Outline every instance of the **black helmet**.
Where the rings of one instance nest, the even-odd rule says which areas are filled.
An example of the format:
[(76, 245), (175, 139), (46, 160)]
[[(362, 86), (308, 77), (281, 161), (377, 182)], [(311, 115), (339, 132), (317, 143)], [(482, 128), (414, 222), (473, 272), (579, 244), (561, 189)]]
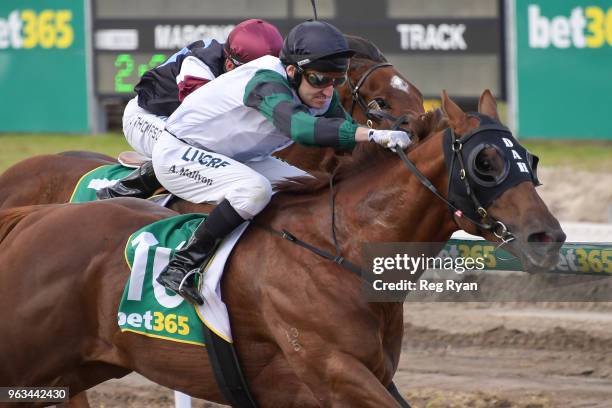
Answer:
[(285, 38), (283, 46), (280, 53), (280, 59), (284, 65), (294, 65), (301, 69), (315, 69), (324, 72), (343, 72), (347, 70), (348, 66), (348, 60), (355, 52), (348, 47), (348, 44), (344, 36), (337, 28), (330, 24), (322, 21), (306, 21), (294, 27)]

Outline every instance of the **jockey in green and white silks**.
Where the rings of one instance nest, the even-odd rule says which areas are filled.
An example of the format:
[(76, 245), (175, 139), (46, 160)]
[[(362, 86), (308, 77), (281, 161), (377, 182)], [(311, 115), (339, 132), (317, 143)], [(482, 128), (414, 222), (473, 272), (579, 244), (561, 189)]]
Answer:
[(284, 67), (278, 58), (265, 56), (236, 69), (189, 96), (168, 120), (153, 153), (154, 168), (161, 184), (179, 197), (194, 202), (214, 201), (219, 202), (225, 198), (244, 219), (251, 219), (266, 206), (272, 194), (271, 183), (290, 177), (305, 176), (305, 172), (271, 156), (272, 152), (283, 148), (296, 141), (307, 145), (352, 148), (357, 127), (339, 104), (336, 92), (321, 108), (309, 108), (303, 104), (286, 79)]
[(264, 56), (224, 74), (190, 94), (168, 119), (165, 130), (153, 149), (153, 166), (160, 183), (172, 193), (191, 202), (215, 202), (219, 204), (194, 233), (187, 245), (176, 253), (158, 279), (161, 284), (197, 303), (202, 303), (202, 298), (194, 286), (193, 275), (222, 239), (240, 224), (258, 214), (270, 201), (275, 183), (291, 177), (303, 176), (307, 173), (269, 155), (295, 142), (311, 146), (351, 149), (358, 142), (375, 142), (389, 148), (406, 148), (411, 141), (404, 131), (374, 130), (356, 125), (340, 105), (335, 88), (346, 80), (348, 60), (352, 54), (342, 33), (328, 23), (314, 21), (300, 24), (292, 29), (285, 40), (280, 57)]

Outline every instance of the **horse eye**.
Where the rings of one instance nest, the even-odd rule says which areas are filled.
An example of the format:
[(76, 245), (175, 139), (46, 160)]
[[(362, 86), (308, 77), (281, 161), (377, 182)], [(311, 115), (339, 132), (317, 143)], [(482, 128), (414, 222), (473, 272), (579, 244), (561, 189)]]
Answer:
[(376, 100), (380, 109), (388, 109), (389, 107), (387, 103), (386, 103), (384, 99), (380, 98), (376, 98)]
[(479, 152), (476, 158), (475, 162), (476, 170), (483, 175), (497, 176), (502, 172), (504, 165), (503, 166), (504, 161), (497, 150), (491, 146), (487, 146)]
[(369, 108), (375, 110), (380, 110), (387, 109), (389, 108), (387, 104), (384, 99), (380, 98), (374, 98), (368, 105)]
[(484, 158), (480, 158), (482, 159), (477, 161), (477, 166), (479, 170), (484, 172), (488, 172), (493, 169), (492, 168), (491, 163), (488, 159)]

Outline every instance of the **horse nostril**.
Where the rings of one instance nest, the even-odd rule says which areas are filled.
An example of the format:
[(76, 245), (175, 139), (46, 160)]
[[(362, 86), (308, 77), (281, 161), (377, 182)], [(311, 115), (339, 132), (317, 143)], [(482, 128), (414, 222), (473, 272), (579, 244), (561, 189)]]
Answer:
[(549, 232), (542, 231), (542, 232), (533, 233), (528, 236), (528, 242), (533, 243), (541, 243), (545, 244), (560, 243), (564, 243), (566, 236), (564, 232), (560, 230), (557, 231)]
[(528, 238), (528, 242), (535, 243), (549, 243), (553, 242), (553, 238), (552, 235), (546, 232), (537, 232), (539, 233), (534, 233), (530, 234)]

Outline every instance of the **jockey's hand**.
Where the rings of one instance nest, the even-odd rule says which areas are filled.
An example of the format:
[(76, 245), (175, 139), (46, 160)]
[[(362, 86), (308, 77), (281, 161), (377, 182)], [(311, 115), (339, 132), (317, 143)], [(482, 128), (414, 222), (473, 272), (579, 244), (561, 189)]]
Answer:
[(368, 133), (368, 139), (370, 142), (374, 142), (384, 147), (392, 149), (399, 148), (403, 150), (409, 146), (412, 142), (409, 134), (403, 131), (397, 130), (377, 130), (371, 129)]

